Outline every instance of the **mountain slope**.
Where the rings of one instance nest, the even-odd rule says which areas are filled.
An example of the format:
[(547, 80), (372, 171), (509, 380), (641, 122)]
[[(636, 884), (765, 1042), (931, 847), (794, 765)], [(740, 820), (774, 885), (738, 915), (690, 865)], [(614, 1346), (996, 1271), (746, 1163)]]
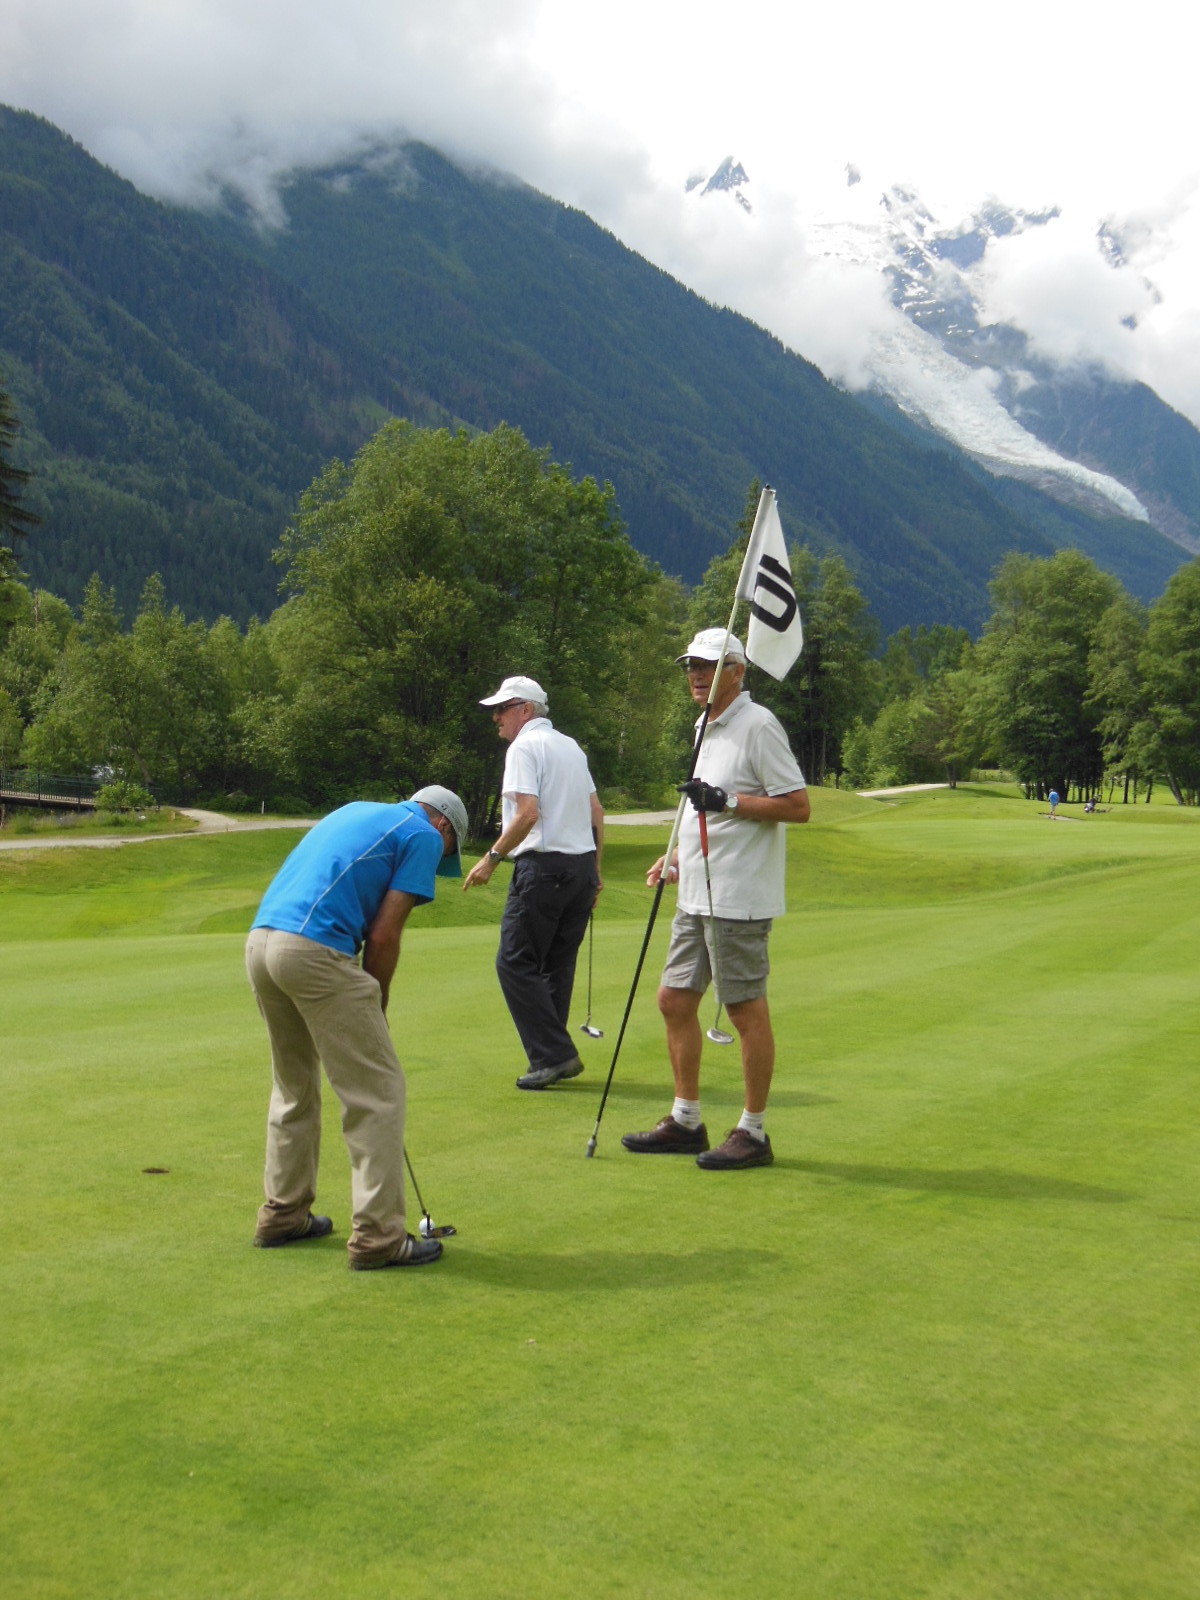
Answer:
[(710, 306), (582, 216), (514, 182), (469, 175), (422, 146), (322, 173), (300, 173), (283, 191), (288, 227), (264, 234), (246, 217), (205, 218), (148, 201), (47, 124), (25, 114), (0, 112), (0, 367), (27, 427), (29, 462), (38, 468), (47, 523), (29, 543), (27, 565), (34, 579), (75, 598), (95, 567), (130, 605), (148, 571), (162, 570), (170, 597), (203, 614), (265, 612), (275, 600), (275, 574), (267, 557), (299, 492), (331, 454), (347, 455), (389, 411), (488, 428), (503, 418), (580, 471), (613, 481), (635, 545), (693, 581), (728, 540), (753, 476), (775, 484), (789, 536), (844, 555), (887, 629), (924, 620), (977, 625), (987, 611), (986, 578), (1008, 548), (1047, 554), (1059, 541), (1114, 550), (1120, 576), (1143, 595), (1159, 592), (1179, 554), (1142, 525), (1081, 515), (1066, 534), (1034, 497), (1012, 504), (970, 462), (880, 419), (746, 319)]
[[(774, 482), (790, 535), (845, 554), (887, 627), (915, 617), (977, 623), (986, 611), (986, 577), (1005, 549), (1045, 552), (1056, 544), (1027, 506), (1014, 511), (966, 461), (897, 434), (765, 332), (732, 313), (716, 309), (629, 251), (585, 217), (514, 183), (466, 174), (427, 148), (411, 146), (392, 156), (294, 177), (281, 193), (289, 225), (269, 234), (229, 218), (215, 225), (404, 365), (414, 382), (450, 411), (486, 426), (504, 417), (582, 469), (613, 480), (634, 541), (669, 569), (695, 579), (712, 553), (724, 546), (751, 476)], [(1120, 553), (1123, 580), (1156, 594), (1180, 558), (1148, 529), (1111, 516), (1078, 518), (1074, 536)], [(1043, 519), (1058, 531), (1056, 511)]]
[(148, 200), (44, 121), (0, 109), (0, 370), (23, 420), (27, 461), (38, 470), (38, 498), (48, 520), (27, 546), (26, 562), (34, 579), (76, 599), (92, 570), (99, 570), (129, 610), (150, 570), (165, 572), (171, 596), (211, 615), (225, 609), (241, 619), (275, 605), (277, 577), (268, 558), (297, 494), (333, 452), (354, 449), (391, 409), (413, 409), (390, 367), (283, 281), (209, 237), (193, 217)]

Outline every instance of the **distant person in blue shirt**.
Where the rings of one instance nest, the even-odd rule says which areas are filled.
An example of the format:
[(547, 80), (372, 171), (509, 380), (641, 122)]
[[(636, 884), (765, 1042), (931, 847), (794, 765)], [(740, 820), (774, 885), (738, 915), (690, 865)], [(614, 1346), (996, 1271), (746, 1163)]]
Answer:
[(265, 894), (246, 945), (246, 969), (270, 1038), (274, 1082), (268, 1117), (264, 1204), (259, 1211), (254, 1244), (268, 1248), (329, 1235), (334, 1225), (328, 1217), (314, 1215), (321, 1128), (320, 1065), (341, 1102), (343, 1131), (351, 1162), (353, 1225), (347, 1249), (353, 1269), (426, 1264), (442, 1255), (440, 1240), (418, 1238), (406, 1230), (404, 1183), (405, 1080), (385, 1018), (403, 928), (412, 908), (434, 899), (436, 875), (461, 876), (461, 850), (467, 836), (468, 818), (462, 800), (449, 789), (430, 785), (398, 805), (354, 801), (318, 822), (287, 858)]
[(1057, 809), (1060, 799), (1058, 792), (1052, 789), (1048, 796), (1050, 808), (1049, 815), (1051, 820), (1055, 819)]

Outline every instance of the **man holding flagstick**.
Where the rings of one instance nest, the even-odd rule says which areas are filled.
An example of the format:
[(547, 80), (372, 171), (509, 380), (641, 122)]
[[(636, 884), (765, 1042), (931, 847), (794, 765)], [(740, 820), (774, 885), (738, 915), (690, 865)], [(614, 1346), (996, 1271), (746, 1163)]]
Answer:
[[(649, 1131), (624, 1135), (622, 1145), (634, 1153), (691, 1154), (705, 1170), (725, 1170), (770, 1164), (774, 1156), (763, 1122), (774, 1068), (775, 1045), (766, 995), (769, 936), (774, 918), (784, 913), (785, 825), (807, 822), (811, 811), (805, 781), (778, 720), (742, 688), (747, 657), (781, 679), (802, 648), (802, 631), (773, 490), (764, 491), (738, 586), (738, 597), (752, 603), (748, 652), (727, 627), (701, 630), (678, 661), (685, 668), (693, 701), (709, 708), (693, 776), (683, 788), (692, 808), (679, 820), (678, 849), (658, 859), (648, 872), (647, 885), (679, 880), (678, 906), (658, 997), (675, 1085), (673, 1111)], [(700, 1108), (699, 1081), (703, 1037), (698, 1015), (701, 999), (713, 976), (741, 1043), (746, 1109), (721, 1146), (711, 1150)], [(706, 815), (708, 843), (706, 875), (699, 816)]]

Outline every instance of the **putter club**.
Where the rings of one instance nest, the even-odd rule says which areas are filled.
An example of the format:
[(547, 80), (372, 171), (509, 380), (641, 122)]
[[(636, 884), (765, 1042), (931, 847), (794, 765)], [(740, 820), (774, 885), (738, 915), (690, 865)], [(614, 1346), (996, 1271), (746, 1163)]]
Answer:
[(404, 1157), (407, 1168), (422, 1214), (422, 1220), (419, 1230), (423, 1238), (441, 1238), (456, 1235), (457, 1229), (452, 1225), (435, 1226), (429, 1213), (425, 1207), (408, 1153), (405, 1146)]
[(592, 1004), (593, 947), (594, 939), (594, 911), (589, 917), (589, 935), (587, 1020), (581, 1027), (580, 1031), (592, 1038), (598, 1039), (603, 1037), (603, 1030), (593, 1025), (591, 1020)]
[(700, 810), (698, 816), (713, 942), (713, 968), (714, 994), (717, 1001), (717, 1009), (713, 1026), (707, 1030), (706, 1037), (716, 1045), (732, 1045), (735, 1041), (732, 1034), (718, 1027), (723, 1004), (720, 992), (718, 934), (713, 905), (709, 861), (708, 835), (706, 813)]

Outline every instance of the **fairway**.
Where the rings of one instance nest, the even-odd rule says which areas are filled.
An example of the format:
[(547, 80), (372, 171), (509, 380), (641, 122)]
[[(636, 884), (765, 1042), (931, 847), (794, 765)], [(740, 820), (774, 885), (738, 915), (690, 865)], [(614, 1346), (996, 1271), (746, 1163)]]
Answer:
[[(584, 1158), (650, 906), (642, 879), (667, 830), (610, 829), (591, 1009), (607, 1037), (580, 1041), (585, 1076), (539, 1096), (513, 1090), (523, 1061), (492, 970), (506, 872), (470, 897), (450, 883), (408, 923), (390, 1020), (409, 1085), (409, 1152), (434, 1220), (459, 1227), (440, 1264), (418, 1274), (348, 1272), (349, 1167), (328, 1085), (318, 1208), (334, 1217), (334, 1238), (272, 1253), (252, 1250), (270, 1077), (266, 1038), (241, 966), (244, 937), (261, 892), (296, 836), (268, 832), (0, 857), (0, 1145), (6, 1223), (0, 1265), (0, 1591), (6, 1600), (759, 1595), (874, 1600), (1182, 1600), (1200, 1593), (1200, 1100), (1197, 1083), (1200, 815), (1156, 804), (1055, 824), (1005, 793), (961, 789), (877, 801), (816, 789), (811, 825), (789, 831), (789, 916), (775, 925), (770, 996), (780, 1053), (767, 1122), (776, 1164), (750, 1173), (701, 1173), (689, 1159), (630, 1157), (619, 1138), (671, 1109), (670, 1076), (653, 996), (670, 920), (665, 901), (592, 1162)], [(705, 1046), (703, 1114), (716, 1143), (742, 1106), (738, 1054)], [(586, 943), (571, 1028), (586, 1016)]]

